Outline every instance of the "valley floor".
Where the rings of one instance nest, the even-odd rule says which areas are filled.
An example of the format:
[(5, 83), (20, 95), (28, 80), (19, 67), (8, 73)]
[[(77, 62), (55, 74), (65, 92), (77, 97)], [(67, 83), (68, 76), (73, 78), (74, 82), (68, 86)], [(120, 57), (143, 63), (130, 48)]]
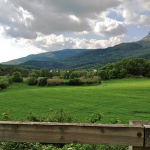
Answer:
[(13, 83), (8, 89), (4, 90), (0, 90), (0, 118), (2, 121), (2, 113), (7, 112), (11, 110), (10, 117), (14, 120), (19, 120), (27, 115), (31, 110), (35, 115), (47, 116), (60, 109), (61, 108), (68, 112), (70, 112), (76, 117), (79, 122), (87, 122), (87, 117), (97, 112), (101, 112), (104, 116), (100, 123), (109, 123), (111, 118), (115, 119), (117, 118), (121, 119), (121, 123), (129, 124), (129, 120), (149, 120), (150, 116), (150, 99), (149, 101), (150, 95), (150, 79), (144, 78), (139, 79), (131, 78), (127, 79), (110, 80), (104, 81), (101, 85), (91, 86), (63, 86), (47, 87), (29, 86), (24, 83)]

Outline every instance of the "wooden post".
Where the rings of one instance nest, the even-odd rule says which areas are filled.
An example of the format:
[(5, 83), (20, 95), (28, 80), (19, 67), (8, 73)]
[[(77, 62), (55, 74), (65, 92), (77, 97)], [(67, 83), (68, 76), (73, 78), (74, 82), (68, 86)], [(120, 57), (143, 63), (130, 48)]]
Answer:
[[(149, 121), (136, 121), (132, 120), (128, 123), (131, 125), (140, 125), (145, 127), (146, 128), (147, 127), (147, 129), (144, 136), (148, 137), (146, 138), (146, 142), (145, 144), (145, 140), (144, 138), (143, 147), (139, 147), (135, 146), (131, 147), (133, 146), (129, 146), (129, 150), (150, 150), (150, 147), (147, 146), (150, 146), (150, 137), (149, 139), (150, 131), (150, 125), (147, 124), (149, 124), (150, 124)], [(149, 126), (145, 126), (147, 125)]]
[[(150, 147), (150, 122), (149, 125), (144, 125), (145, 129), (145, 147), (146, 147)], [(150, 149), (150, 148), (149, 148), (149, 149)]]

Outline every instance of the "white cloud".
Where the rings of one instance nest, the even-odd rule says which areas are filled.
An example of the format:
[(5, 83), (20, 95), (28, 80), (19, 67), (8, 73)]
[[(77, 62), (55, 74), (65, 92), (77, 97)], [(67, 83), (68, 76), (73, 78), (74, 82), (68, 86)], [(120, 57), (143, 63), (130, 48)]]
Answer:
[(0, 62), (5, 62), (10, 60), (15, 59), (22, 57), (24, 57), (30, 54), (35, 54), (45, 52), (47, 52), (43, 50), (32, 45), (31, 45), (30, 41), (23, 39), (17, 40), (14, 38), (7, 38), (7, 40), (5, 40), (3, 36), (0, 35), (0, 41), (1, 45), (0, 54)]
[(61, 49), (76, 48), (85, 48), (89, 49), (96, 48), (105, 48), (109, 46), (113, 46), (122, 42), (125, 40), (126, 36), (124, 35), (112, 37), (107, 40), (94, 40), (96, 39), (87, 40), (83, 38), (82, 39), (76, 38), (71, 38), (73, 37), (67, 38), (62, 35), (57, 36), (57, 35), (52, 34), (48, 36), (41, 35), (34, 41), (34, 45), (41, 48), (41, 49), (45, 49), (47, 51), (55, 50), (59, 50), (61, 46)]
[(28, 12), (22, 8), (20, 6), (16, 7), (10, 2), (7, 1), (7, 2), (1, 0), (0, 3), (0, 25), (3, 26), (4, 29), (6, 34), (12, 37), (20, 38), (20, 37), (29, 39), (36, 38), (37, 35), (36, 32), (35, 32), (31, 30), (27, 27), (33, 19), (29, 12)]
[(113, 36), (125, 34), (127, 31), (125, 24), (121, 22), (111, 19), (107, 17), (103, 17), (105, 18), (101, 18), (101, 20), (96, 20), (92, 21), (91, 19), (91, 23), (90, 23), (92, 27), (94, 32), (97, 34), (101, 35), (102, 36)]
[(4, 34), (4, 30), (3, 26), (0, 26), (0, 35), (3, 34)]
[(123, 16), (125, 24), (132, 24), (136, 25), (140, 27), (141, 26), (146, 26), (150, 27), (150, 9), (149, 11), (150, 5), (150, 1), (148, 0), (126, 0), (125, 2), (124, 0), (122, 4), (119, 8), (118, 6), (118, 11), (116, 8), (116, 12), (120, 13)]
[[(66, 0), (59, 1), (59, 0), (40, 1), (40, 0), (33, 1), (27, 0), (26, 1), (20, 0), (7, 0), (7, 3), (3, 2), (5, 1), (0, 1), (0, 10), (2, 7), (2, 12), (7, 15), (4, 17), (0, 16), (0, 19), (4, 19), (4, 21), (0, 22), (3, 26), (8, 26), (11, 28), (7, 31), (6, 29), (7, 34), (13, 37), (20, 37), (30, 39), (35, 39), (37, 35), (37, 33), (41, 33), (47, 35), (55, 33), (66, 32), (72, 32), (81, 33), (84, 31), (88, 32), (92, 32), (93, 29), (91, 27), (88, 20), (91, 19), (97, 20), (97, 19), (101, 18), (103, 12), (107, 11), (107, 9), (119, 6), (121, 2), (120, 0), (95, 0), (94, 2), (90, 0), (81, 0), (83, 1), (78, 0), (74, 1)], [(9, 4), (9, 9), (8, 6), (8, 2)]]

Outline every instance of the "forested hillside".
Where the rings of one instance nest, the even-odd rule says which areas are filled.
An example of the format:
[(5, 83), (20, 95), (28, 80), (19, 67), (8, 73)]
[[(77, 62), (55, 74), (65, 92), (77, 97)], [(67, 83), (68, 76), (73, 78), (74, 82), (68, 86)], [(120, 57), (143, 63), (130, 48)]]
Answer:
[(55, 51), (43, 53), (30, 55), (29, 56), (17, 59), (2, 63), (5, 64), (9, 65), (9, 64), (13, 65), (17, 65), (21, 63), (23, 63), (27, 61), (33, 60), (40, 61), (44, 61), (55, 60), (69, 57), (74, 56), (80, 53), (85, 52), (90, 50), (88, 49), (65, 49), (63, 50)]
[[(150, 32), (148, 35), (141, 40), (136, 42), (126, 43), (122, 43), (118, 45), (104, 49), (98, 49), (88, 50), (84, 49), (78, 50), (67, 50), (57, 51), (52, 53), (48, 53), (40, 54), (34, 56), (29, 56), (26, 58), (21, 58), (25, 60), (22, 61), (29, 60), (17, 66), (23, 68), (31, 69), (35, 68), (36, 69), (46, 68), (51, 69), (82, 69), (91, 69), (98, 68), (107, 64), (108, 63), (117, 62), (115, 61), (120, 60), (124, 58), (141, 58), (150, 59)], [(28, 58), (32, 57), (32, 59)]]

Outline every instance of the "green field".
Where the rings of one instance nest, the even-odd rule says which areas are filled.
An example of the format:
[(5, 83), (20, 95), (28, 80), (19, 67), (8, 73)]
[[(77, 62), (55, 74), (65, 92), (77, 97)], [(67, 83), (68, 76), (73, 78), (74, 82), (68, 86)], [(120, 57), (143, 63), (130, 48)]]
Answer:
[(24, 83), (13, 83), (8, 89), (4, 90), (0, 90), (0, 120), (2, 117), (2, 113), (7, 111), (12, 110), (10, 117), (15, 120), (19, 120), (27, 115), (31, 110), (35, 114), (45, 116), (49, 115), (55, 111), (60, 109), (62, 107), (66, 111), (70, 111), (77, 118), (79, 122), (86, 122), (86, 118), (92, 114), (97, 112), (101, 112), (105, 117), (100, 121), (103, 123), (109, 123), (110, 118), (118, 118), (122, 121), (120, 122), (128, 124), (129, 120), (150, 120), (150, 80), (145, 78), (139, 79), (135, 79), (131, 78), (128, 79), (109, 80), (100, 85), (90, 86), (65, 86), (47, 87), (29, 86)]

